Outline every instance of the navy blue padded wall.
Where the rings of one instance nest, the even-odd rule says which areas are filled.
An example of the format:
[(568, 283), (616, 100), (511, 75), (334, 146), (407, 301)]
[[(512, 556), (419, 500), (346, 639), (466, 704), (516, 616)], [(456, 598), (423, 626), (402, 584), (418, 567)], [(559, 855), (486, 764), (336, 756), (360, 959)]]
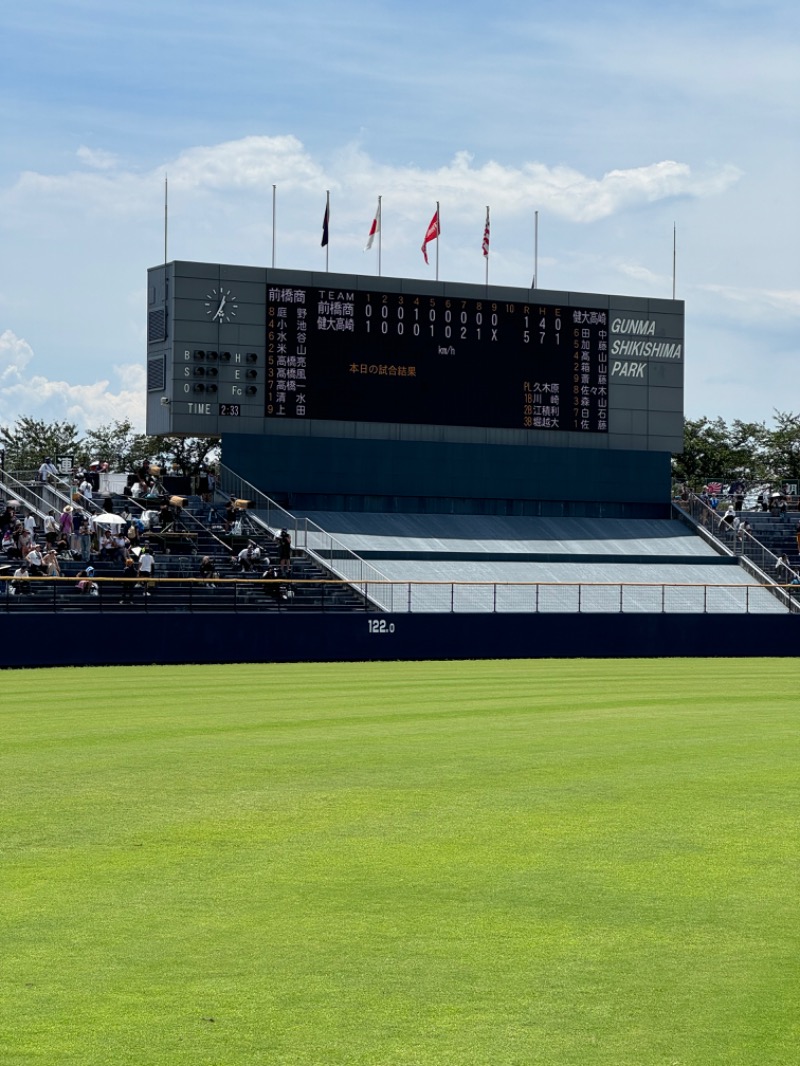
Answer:
[[(606, 513), (655, 516), (668, 513), (670, 494), (670, 453), (470, 444), (225, 434), (222, 447), (225, 465), (273, 498), (297, 508), (436, 511), (449, 510), (510, 513), (577, 514)], [(488, 501), (504, 501), (495, 509)], [(456, 508), (445, 501), (460, 501)], [(601, 513), (600, 506), (613, 505)]]

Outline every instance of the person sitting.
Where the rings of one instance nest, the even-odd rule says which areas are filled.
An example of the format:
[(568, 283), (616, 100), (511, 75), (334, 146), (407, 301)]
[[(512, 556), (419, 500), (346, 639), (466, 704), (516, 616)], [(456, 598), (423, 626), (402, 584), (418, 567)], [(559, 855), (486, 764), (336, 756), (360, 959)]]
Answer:
[(70, 560), (72, 559), (72, 555), (68, 541), (66, 536), (61, 532), (54, 546), (54, 550), (60, 558)]
[(16, 595), (30, 595), (32, 591), (30, 581), (30, 573), (28, 565), (26, 561), (22, 560), (14, 573), (10, 591)]
[(14, 536), (12, 528), (8, 527), (3, 533), (2, 540), (2, 549), (8, 558), (21, 558)]
[(43, 553), (43, 567), (45, 575), (49, 577), (62, 577), (57, 553), (54, 547)]
[(76, 589), (82, 594), (96, 596), (100, 593), (98, 586), (94, 581), (94, 568), (90, 566), (85, 569), (80, 571), (77, 576), (79, 580), (76, 582)]
[(277, 567), (272, 564), (262, 575), (262, 579), (266, 582), (264, 585), (264, 592), (266, 596), (277, 602), (288, 602), (292, 597), (292, 592), (286, 585), (281, 583), (280, 578), (281, 576)]
[(219, 576), (213, 562), (209, 556), (204, 556), (200, 562), (199, 571), (200, 578), (206, 582), (206, 587), (212, 588), (216, 586), (210, 583)]
[(43, 557), (38, 545), (34, 543), (25, 557), (25, 561), (32, 577), (38, 576), (42, 576), (44, 572)]

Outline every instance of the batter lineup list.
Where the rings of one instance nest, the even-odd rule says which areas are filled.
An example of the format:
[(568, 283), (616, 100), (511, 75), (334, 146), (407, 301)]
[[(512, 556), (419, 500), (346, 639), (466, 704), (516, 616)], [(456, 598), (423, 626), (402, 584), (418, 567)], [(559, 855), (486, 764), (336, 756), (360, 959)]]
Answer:
[(299, 418), (594, 432), (608, 431), (608, 323), (606, 310), (391, 293), (271, 286), (267, 287), (265, 415), (269, 418)]

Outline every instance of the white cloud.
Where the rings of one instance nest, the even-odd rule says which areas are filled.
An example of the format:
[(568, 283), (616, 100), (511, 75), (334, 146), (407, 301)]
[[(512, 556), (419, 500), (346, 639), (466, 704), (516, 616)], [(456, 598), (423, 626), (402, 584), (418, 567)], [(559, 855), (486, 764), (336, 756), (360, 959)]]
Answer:
[(347, 146), (326, 166), (312, 156), (295, 136), (250, 136), (238, 140), (190, 148), (154, 171), (143, 173), (117, 168), (113, 154), (81, 147), (78, 154), (93, 170), (54, 175), (25, 172), (3, 198), (18, 211), (44, 202), (82, 212), (152, 213), (155, 191), (168, 173), (171, 198), (185, 206), (195, 196), (220, 196), (243, 191), (256, 192), (265, 204), (275, 183), (283, 193), (301, 190), (320, 192), (327, 188), (339, 190), (344, 200), (370, 198), (379, 191), (390, 195), (400, 214), (417, 216), (422, 206), (439, 199), (452, 218), (459, 218), (479, 203), (489, 203), (498, 215), (510, 216), (537, 208), (575, 223), (589, 223), (641, 205), (676, 197), (702, 198), (719, 195), (738, 182), (741, 172), (729, 163), (696, 175), (688, 164), (665, 160), (634, 168), (612, 170), (598, 178), (567, 166), (551, 166), (533, 161), (514, 167), (492, 160), (477, 167), (468, 151), (458, 151), (449, 163), (435, 168), (379, 164), (357, 146)]
[(782, 316), (791, 317), (800, 316), (800, 290), (761, 290), (712, 284), (698, 286), (698, 289), (718, 297), (723, 301), (746, 312), (748, 318), (764, 317), (778, 311)]
[(50, 421), (66, 420), (75, 423), (81, 431), (114, 421), (129, 419), (137, 431), (144, 431), (145, 420), (146, 373), (143, 366), (131, 364), (114, 367), (114, 381), (104, 379), (88, 384), (72, 384), (62, 380), (51, 380), (40, 374), (30, 374), (30, 366), (35, 357), (30, 345), (6, 329), (0, 336), (0, 422), (10, 425), (23, 416)]
[(112, 153), (98, 149), (91, 149), (86, 146), (81, 146), (77, 152), (78, 159), (87, 166), (91, 167), (98, 170), (110, 170), (117, 166), (117, 156)]

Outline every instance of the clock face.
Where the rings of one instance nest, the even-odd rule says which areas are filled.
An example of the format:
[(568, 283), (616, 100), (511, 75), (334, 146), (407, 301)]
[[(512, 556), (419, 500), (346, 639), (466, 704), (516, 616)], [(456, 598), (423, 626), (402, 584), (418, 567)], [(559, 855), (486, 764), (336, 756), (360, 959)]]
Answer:
[(236, 298), (231, 291), (221, 287), (213, 289), (207, 296), (205, 304), (206, 314), (213, 322), (230, 322), (236, 315), (238, 308)]

